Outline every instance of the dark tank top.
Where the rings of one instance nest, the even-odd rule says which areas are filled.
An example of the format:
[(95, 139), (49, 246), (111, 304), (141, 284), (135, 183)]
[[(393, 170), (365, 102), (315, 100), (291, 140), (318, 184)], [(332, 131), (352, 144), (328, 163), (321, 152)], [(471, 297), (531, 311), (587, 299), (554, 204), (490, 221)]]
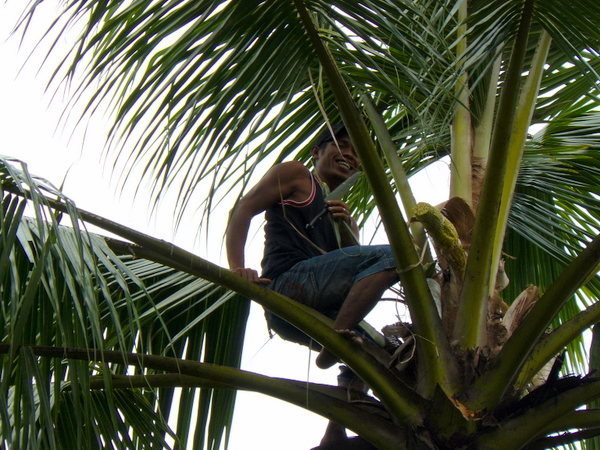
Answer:
[(301, 202), (285, 200), (270, 207), (265, 211), (265, 241), (264, 256), (262, 262), (262, 277), (271, 279), (288, 270), (298, 262), (329, 252), (338, 248), (333, 222), (329, 214), (325, 214), (311, 227), (306, 227), (325, 207), (324, 195), (321, 187), (313, 174), (310, 174), (312, 187), (310, 197)]

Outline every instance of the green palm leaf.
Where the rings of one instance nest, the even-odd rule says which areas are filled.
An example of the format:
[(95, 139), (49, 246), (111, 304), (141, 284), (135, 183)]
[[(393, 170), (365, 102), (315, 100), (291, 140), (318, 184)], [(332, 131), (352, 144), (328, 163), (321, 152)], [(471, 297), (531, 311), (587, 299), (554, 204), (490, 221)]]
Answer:
[[(598, 221), (598, 9), (595, 0), (566, 5), (560, 0), (433, 1), (231, 1), (107, 2), (67, 1), (54, 29), (57, 39), (65, 27), (82, 20), (84, 30), (54, 77), (73, 79), (84, 73), (76, 94), (84, 103), (84, 115), (108, 108), (115, 118), (108, 147), (124, 179), (136, 183), (134, 172), (153, 183), (154, 208), (168, 190), (178, 193), (174, 208), (180, 219), (198, 192), (206, 191), (201, 206), (207, 223), (213, 207), (228, 195), (243, 192), (252, 175), (273, 163), (292, 158), (308, 162), (310, 143), (325, 119), (349, 124), (365, 167), (366, 180), (351, 194), (351, 204), (363, 222), (378, 206), (401, 268), (412, 267), (401, 280), (419, 339), (421, 374), (416, 390), (390, 381), (390, 374), (329, 330), (319, 317), (288, 300), (263, 293), (197, 259), (193, 268), (183, 263), (184, 252), (168, 258), (146, 236), (86, 215), (139, 246), (79, 234), (80, 222), (73, 218), (73, 233), (58, 226), (61, 217), (47, 195), (58, 197), (69, 217), (77, 217), (75, 208), (56, 190), (6, 165), (0, 276), (12, 289), (5, 294), (2, 326), (12, 345), (68, 345), (165, 356), (237, 366), (248, 304), (219, 285), (244, 293), (302, 328), (336, 352), (376, 389), (389, 414), (406, 427), (389, 429), (374, 420), (369, 438), (383, 447), (395, 445), (381, 438), (403, 438), (421, 424), (429, 401), (456, 419), (450, 425), (442, 417), (428, 416), (429, 432), (452, 445), (483, 444), (506, 449), (507, 439), (476, 418), (507, 401), (514, 383), (528, 383), (532, 371), (568, 344), (570, 369), (585, 373), (582, 341), (575, 339), (598, 313), (591, 303), (598, 295), (598, 281), (592, 272), (583, 290), (560, 277), (594, 254)], [(413, 264), (414, 250), (397, 210), (395, 179), (377, 146), (372, 148), (360, 111), (365, 97), (384, 121), (408, 177), (450, 155), (453, 191), (461, 192), (466, 204), (478, 204), (477, 189), (464, 182), (471, 179), (471, 145), (477, 157), (490, 162), (475, 229), (456, 328), (447, 336), (440, 331), (419, 266)], [(511, 284), (503, 294), (509, 302), (531, 282), (548, 291), (552, 308), (567, 301), (555, 292), (576, 292), (554, 318), (554, 332), (536, 344), (547, 325), (529, 316), (519, 341), (506, 344), (523, 354), (503, 356), (487, 368), (484, 350), (468, 348), (482, 342), (486, 315), (485, 301), (502, 240)], [(37, 357), (12, 350), (2, 374), (30, 361), (27, 377), (3, 377), (2, 395), (5, 405), (23, 398), (48, 404), (49, 395), (34, 398), (26, 380), (47, 380), (52, 369), (72, 384), (72, 403), (86, 413), (77, 423), (90, 423), (97, 411), (86, 386), (91, 375), (128, 374), (127, 364), (110, 363), (91, 368), (86, 361), (36, 372), (31, 363)], [(192, 439), (193, 386), (183, 387), (176, 432), (181, 446), (219, 445), (223, 427), (231, 417), (231, 394), (201, 390), (198, 425), (214, 414), (215, 426), (200, 426)], [(588, 423), (595, 414), (568, 414), (560, 408), (551, 413), (569, 417), (549, 429), (538, 406), (514, 417), (498, 416), (502, 428), (517, 430), (523, 445), (545, 433)], [(50, 424), (51, 408), (27, 409), (22, 419), (6, 406), (0, 413), (4, 429), (14, 421), (20, 434), (10, 438), (19, 443), (37, 439), (35, 422)], [(148, 403), (169, 417), (175, 395), (172, 388), (142, 391)], [(122, 407), (111, 389), (107, 389), (106, 435), (125, 429), (114, 411)], [(586, 394), (584, 383), (559, 395), (572, 403), (585, 402), (595, 395), (596, 382)], [(24, 200), (13, 195), (24, 185), (34, 209), (33, 221), (22, 220)], [(248, 374), (235, 374), (235, 386), (267, 391)], [(524, 138), (529, 123), (546, 127), (532, 138)], [(149, 366), (134, 371), (149, 378), (160, 373)], [(511, 208), (505, 237), (501, 214)], [(319, 412), (331, 414), (329, 399), (323, 399)], [(456, 338), (464, 346), (459, 352), (448, 344)], [(90, 442), (92, 426), (78, 439)], [(467, 358), (484, 356), (478, 368)], [(471, 387), (467, 386), (479, 369), (483, 374)], [(353, 420), (340, 412), (338, 419), (348, 425)], [(531, 97), (518, 98), (525, 84)], [(130, 259), (132, 247), (144, 258)], [(504, 380), (493, 380), (496, 373), (507, 374)], [(28, 331), (34, 321), (41, 333)], [(188, 272), (218, 283), (203, 282)], [(445, 391), (434, 395), (436, 382)], [(44, 443), (56, 439), (47, 431)], [(55, 384), (48, 392), (63, 393)], [(39, 302), (39, 291), (50, 301)], [(240, 331), (233, 338), (229, 326)]]
[[(106, 445), (122, 448), (168, 446), (164, 438), (174, 435), (165, 422), (170, 414), (175, 385), (127, 392), (111, 389), (111, 374), (129, 374), (127, 364), (104, 364), (90, 353), (89, 361), (66, 361), (40, 358), (27, 351), (28, 346), (66, 347), (99, 350), (112, 349), (147, 352), (235, 367), (239, 366), (245, 326), (248, 312), (248, 302), (213, 284), (156, 263), (115, 254), (131, 245), (88, 234), (78, 227), (68, 228), (60, 225), (46, 195), (57, 196), (74, 218), (79, 217), (73, 204), (49, 184), (35, 179), (6, 160), (2, 160), (3, 190), (1, 284), (3, 311), (1, 323), (11, 349), (10, 358), (2, 360), (2, 429), (15, 431), (4, 438), (16, 448), (38, 445), (50, 447), (76, 439), (79, 448), (94, 448)], [(224, 436), (224, 428), (231, 420), (235, 395), (231, 392), (203, 391), (199, 404), (181, 404), (177, 440), (184, 447), (195, 427), (189, 412), (199, 407), (199, 421), (211, 423), (209, 433), (198, 438), (218, 447)], [(107, 384), (104, 391), (89, 390), (90, 376), (100, 376)], [(26, 203), (31, 208), (34, 218), (24, 216)], [(50, 425), (56, 419), (58, 428), (55, 436)], [(142, 371), (147, 376), (154, 371)]]

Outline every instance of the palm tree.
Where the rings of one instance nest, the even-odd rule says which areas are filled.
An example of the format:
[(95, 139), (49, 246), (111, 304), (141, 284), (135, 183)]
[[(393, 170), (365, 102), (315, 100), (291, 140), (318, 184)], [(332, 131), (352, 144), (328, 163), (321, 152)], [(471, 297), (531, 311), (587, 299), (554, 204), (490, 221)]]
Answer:
[[(324, 121), (345, 123), (361, 159), (365, 176), (349, 196), (355, 212), (363, 220), (377, 208), (394, 253), (412, 323), (386, 329), (395, 353), (355, 345), (334, 332), (321, 315), (282, 296), (255, 286), (184, 250), (76, 208), (60, 191), (2, 159), (2, 253), (1, 260), (3, 348), (1, 430), (9, 447), (60, 447), (76, 441), (79, 447), (162, 447), (171, 436), (179, 447), (218, 448), (231, 417), (234, 390), (246, 388), (296, 404), (342, 423), (378, 448), (551, 448), (599, 435), (600, 411), (591, 403), (600, 396), (600, 381), (587, 373), (582, 333), (600, 320), (598, 267), (599, 253), (599, 68), (600, 14), (594, 0), (425, 1), (379, 0), (324, 2), (318, 0), (122, 2), (66, 1), (54, 30), (83, 22), (83, 33), (64, 64), (67, 81), (81, 68), (86, 76), (76, 95), (85, 98), (88, 113), (108, 104), (115, 117), (112, 142), (127, 171), (139, 164), (154, 183), (156, 200), (169, 188), (178, 192), (177, 214), (188, 209), (195, 187), (207, 179), (212, 189), (205, 203), (207, 221), (213, 204), (230, 192), (239, 193), (268, 156), (308, 160), (309, 142)], [(338, 388), (263, 376), (239, 370), (240, 334), (247, 316), (248, 297), (294, 324), (335, 353), (369, 384), (375, 395), (350, 404)], [(406, 179), (446, 155), (451, 158), (451, 197), (441, 210), (415, 201)], [(105, 240), (84, 231), (88, 222), (120, 237)], [(172, 415), (179, 419), (175, 431), (166, 424)], [(574, 375), (559, 377), (561, 363)], [(35, 12), (35, 0), (21, 25)], [(68, 215), (71, 227), (59, 225)], [(24, 217), (29, 204), (34, 218)]]

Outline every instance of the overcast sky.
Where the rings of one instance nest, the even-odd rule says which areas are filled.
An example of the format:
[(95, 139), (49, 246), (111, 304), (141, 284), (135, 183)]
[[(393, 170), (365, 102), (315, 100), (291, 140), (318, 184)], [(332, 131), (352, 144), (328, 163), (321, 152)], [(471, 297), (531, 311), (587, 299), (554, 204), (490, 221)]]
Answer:
[[(100, 156), (105, 140), (110, 118), (99, 117), (85, 126), (74, 127), (74, 120), (68, 121), (66, 127), (58, 128), (59, 121), (70, 95), (46, 91), (46, 85), (59, 59), (49, 61), (40, 70), (40, 63), (43, 52), (36, 53), (29, 62), (25, 62), (38, 38), (45, 29), (44, 18), (32, 25), (30, 37), (19, 50), (19, 40), (8, 36), (17, 19), (24, 2), (13, 0), (6, 4), (0, 3), (0, 59), (4, 68), (0, 73), (0, 135), (2, 139), (0, 154), (17, 158), (26, 162), (31, 173), (46, 178), (56, 185), (64, 184), (64, 192), (82, 208), (136, 229), (173, 242), (215, 263), (226, 266), (220, 239), (211, 239), (213, 247), (206, 247), (205, 241), (196, 239), (198, 222), (188, 221), (174, 237), (172, 220), (168, 214), (149, 215), (148, 197), (138, 196), (133, 203), (130, 191), (118, 196), (115, 183), (109, 178), (110, 171), (103, 171)], [(296, 407), (257, 394), (239, 393), (230, 448), (236, 450), (259, 447), (265, 450), (308, 450), (318, 444), (327, 423), (325, 419)], [(331, 384), (336, 383), (337, 367), (323, 372), (314, 366), (314, 357), (303, 347), (281, 341), (278, 337), (269, 341), (261, 307), (253, 307), (247, 333), (247, 342), (243, 360), (243, 369), (268, 375)], [(438, 203), (447, 198), (447, 167), (442, 166), (418, 177), (417, 200)], [(262, 232), (252, 231), (249, 238), (249, 264), (258, 268), (262, 251)], [(368, 319), (377, 328), (395, 321), (396, 306), (388, 303)], [(51, 16), (53, 11), (52, 2), (44, 2), (41, 7)], [(223, 228), (215, 227), (216, 233), (221, 233)], [(255, 231), (261, 220), (255, 220)], [(65, 46), (69, 42), (58, 42)]]

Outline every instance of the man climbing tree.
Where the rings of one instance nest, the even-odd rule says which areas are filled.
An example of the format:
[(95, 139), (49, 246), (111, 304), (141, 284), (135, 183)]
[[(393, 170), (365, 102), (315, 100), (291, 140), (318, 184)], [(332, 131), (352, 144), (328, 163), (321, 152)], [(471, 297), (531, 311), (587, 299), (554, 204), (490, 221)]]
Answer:
[[(359, 162), (353, 146), (343, 125), (335, 125), (331, 130), (327, 128), (320, 134), (311, 150), (314, 163), (314, 172), (310, 172), (302, 163), (296, 161), (284, 162), (274, 167), (242, 198), (232, 214), (226, 237), (229, 266), (237, 274), (250, 281), (264, 285), (273, 290), (315, 309), (325, 315), (334, 319), (333, 329), (343, 333), (350, 332), (371, 310), (380, 299), (385, 290), (398, 281), (394, 260), (389, 246), (358, 246), (358, 228), (355, 220), (350, 216), (347, 204), (340, 200), (326, 200), (325, 192), (333, 190), (357, 171)], [(245, 267), (244, 248), (252, 217), (266, 211), (265, 246), (261, 276), (255, 269)], [(283, 338), (306, 345), (320, 346), (286, 322), (268, 313), (270, 327)], [(322, 348), (315, 363), (322, 369), (330, 368), (338, 361), (337, 356)], [(337, 428), (331, 423), (322, 442), (330, 441), (339, 436)], [(342, 369), (340, 384), (350, 384)]]

